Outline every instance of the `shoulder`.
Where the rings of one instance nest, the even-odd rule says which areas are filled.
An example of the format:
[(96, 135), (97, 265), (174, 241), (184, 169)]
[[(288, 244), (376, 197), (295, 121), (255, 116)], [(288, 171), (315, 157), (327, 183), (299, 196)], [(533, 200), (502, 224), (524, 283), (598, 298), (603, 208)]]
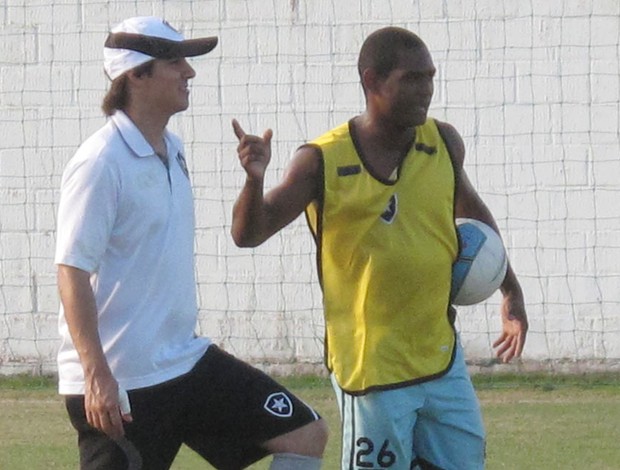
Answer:
[(316, 178), (320, 174), (323, 163), (322, 162), (322, 152), (321, 147), (313, 143), (308, 143), (299, 147), (295, 152), (289, 166), (289, 171), (294, 171), (300, 176), (311, 179)]
[(115, 161), (119, 158), (119, 154), (125, 153), (122, 149), (126, 147), (118, 132), (112, 124), (109, 122), (85, 140), (79, 147), (68, 163), (65, 170), (65, 176), (72, 175), (76, 176), (81, 174), (84, 176), (98, 174), (109, 173), (116, 165)]
[(111, 120), (108, 120), (106, 124), (83, 141), (76, 153), (76, 156), (80, 156), (83, 158), (96, 158), (100, 156), (108, 154), (112, 155), (118, 152), (119, 147), (126, 147), (120, 133)]
[(449, 153), (455, 164), (462, 166), (465, 156), (465, 146), (462, 138), (456, 129), (451, 124), (437, 120), (435, 120), (439, 132), (446, 146)]
[(315, 146), (309, 145), (304, 145), (296, 150), (285, 169), (282, 179), (279, 184), (268, 193), (270, 200), (278, 199), (284, 205), (298, 208), (300, 212), (313, 200), (317, 198), (321, 184), (322, 176), (322, 165), (320, 151)]

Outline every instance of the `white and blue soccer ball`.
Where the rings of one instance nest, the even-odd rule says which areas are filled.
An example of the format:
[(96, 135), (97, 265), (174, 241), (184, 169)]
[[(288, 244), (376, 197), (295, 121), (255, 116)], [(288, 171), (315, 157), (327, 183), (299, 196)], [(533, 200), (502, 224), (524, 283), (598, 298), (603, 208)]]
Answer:
[(460, 245), (459, 255), (453, 266), (452, 272), (451, 295), (451, 303), (455, 305), (472, 305), (488, 299), (501, 285), (506, 275), (508, 259), (501, 237), (488, 225), (478, 220), (466, 218), (458, 218), (456, 222)]

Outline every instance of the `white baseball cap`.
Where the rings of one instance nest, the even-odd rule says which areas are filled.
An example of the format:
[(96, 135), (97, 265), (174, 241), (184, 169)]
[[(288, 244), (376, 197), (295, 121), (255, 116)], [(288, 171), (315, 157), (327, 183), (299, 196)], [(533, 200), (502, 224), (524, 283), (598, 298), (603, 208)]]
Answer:
[(206, 54), (216, 47), (218, 41), (218, 37), (208, 37), (185, 40), (183, 35), (162, 18), (149, 16), (133, 17), (125, 20), (111, 30), (104, 45), (104, 70), (112, 81), (127, 71), (154, 59), (169, 59), (181, 57), (191, 57)]

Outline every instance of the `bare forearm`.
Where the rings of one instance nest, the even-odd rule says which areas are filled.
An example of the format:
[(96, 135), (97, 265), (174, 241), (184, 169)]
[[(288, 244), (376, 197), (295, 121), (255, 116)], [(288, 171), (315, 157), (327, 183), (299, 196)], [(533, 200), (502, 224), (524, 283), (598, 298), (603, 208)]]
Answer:
[(238, 246), (243, 247), (254, 247), (259, 245), (269, 237), (266, 233), (267, 217), (267, 211), (263, 195), (263, 181), (247, 179), (233, 208), (233, 218), (231, 231), (233, 239)]
[(58, 284), (67, 324), (75, 347), (78, 353), (84, 372), (85, 383), (84, 398), (85, 413), (89, 424), (105, 433), (114, 439), (121, 437), (124, 433), (122, 420), (130, 421), (132, 417), (128, 414), (121, 416), (118, 384), (109, 367), (102, 346), (98, 330), (97, 310), (95, 298), (90, 283), (90, 276), (87, 272), (68, 266), (60, 265), (58, 269)]
[[(472, 187), (467, 177), (463, 174), (462, 184), (459, 189), (455, 213), (456, 217), (464, 217), (476, 219), (481, 221), (492, 227), (497, 233), (501, 235), (496, 222), (490, 210)], [(510, 295), (516, 300), (522, 301), (523, 296), (519, 282), (509, 262), (505, 278), (501, 286), (501, 291), (504, 296)]]
[(89, 377), (100, 374), (111, 374), (103, 351), (98, 331), (97, 310), (94, 296), (89, 280), (89, 274), (84, 271), (67, 266), (59, 266), (58, 273), (58, 285), (66, 321), (75, 347), (79, 355), (87, 381)]
[(504, 280), (499, 288), (504, 296), (510, 296), (523, 302), (523, 293), (519, 282), (516, 275), (513, 270), (511, 265), (509, 261), (506, 274)]
[[(504, 279), (500, 287), (501, 291), (504, 296), (510, 295), (517, 299), (522, 299), (523, 295), (519, 282), (516, 275), (511, 266), (510, 261), (508, 261), (507, 271)], [(468, 216), (481, 221), (492, 227), (497, 233), (501, 235), (496, 222), (492, 214), (485, 204), (480, 201), (480, 203), (476, 205), (474, 209), (470, 209)]]

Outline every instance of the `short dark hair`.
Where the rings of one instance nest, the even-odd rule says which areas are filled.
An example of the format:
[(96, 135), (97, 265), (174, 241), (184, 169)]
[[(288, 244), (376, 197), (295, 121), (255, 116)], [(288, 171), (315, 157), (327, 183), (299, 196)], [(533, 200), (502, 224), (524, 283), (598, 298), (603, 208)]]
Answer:
[(426, 47), (425, 43), (415, 34), (407, 29), (396, 27), (385, 27), (374, 32), (369, 35), (364, 42), (361, 48), (358, 60), (358, 72), (361, 78), (364, 71), (369, 68), (374, 69), (380, 77), (386, 77), (397, 66), (399, 59), (399, 53), (404, 50)]
[[(127, 73), (125, 73), (112, 81), (110, 88), (104, 97), (101, 108), (106, 116), (111, 116), (118, 110), (124, 110), (128, 104), (130, 95), (129, 90)], [(151, 60), (129, 71), (134, 73), (138, 76), (146, 75), (151, 76), (153, 72), (154, 64), (154, 60)]]

